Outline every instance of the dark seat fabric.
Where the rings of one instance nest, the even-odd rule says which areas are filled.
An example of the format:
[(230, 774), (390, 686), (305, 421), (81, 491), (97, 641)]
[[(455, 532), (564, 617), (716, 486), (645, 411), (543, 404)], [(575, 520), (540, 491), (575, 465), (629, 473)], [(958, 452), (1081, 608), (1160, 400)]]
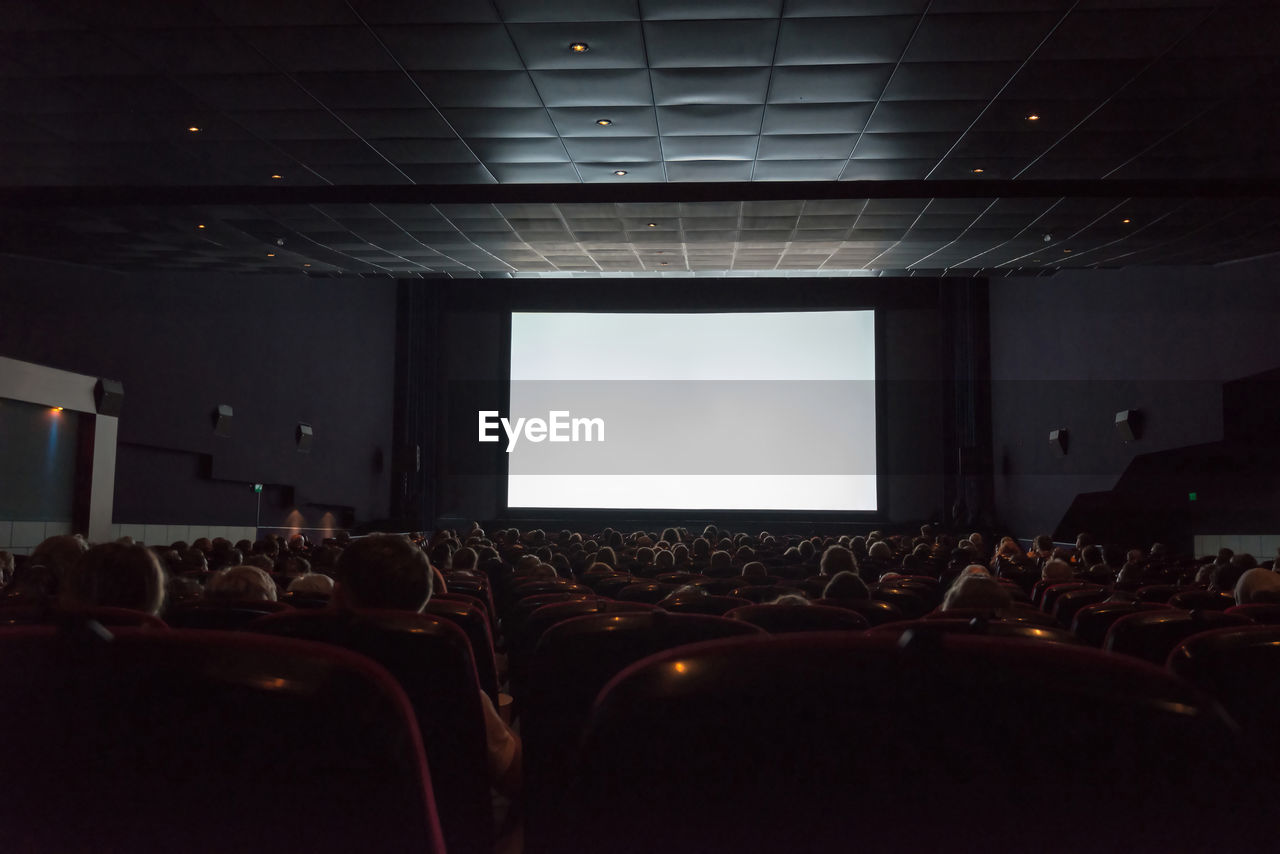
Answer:
[[(837, 633), (708, 642), (653, 656), (627, 669), (612, 682), (594, 706), (567, 798), (575, 807), (573, 820), (559, 823), (548, 850), (629, 854), (642, 852), (917, 851), (1218, 851), (1223, 827), (1234, 825), (1211, 781), (1234, 749), (1233, 732), (1214, 702), (1162, 670), (1078, 646), (949, 635), (907, 645), (890, 635)], [(1160, 815), (1159, 822), (1134, 820), (1142, 815)]]
[(76, 624), (93, 620), (104, 626), (167, 628), (167, 624), (158, 617), (136, 610), (112, 607), (93, 607), (62, 610), (45, 606), (7, 606), (0, 609), (0, 627), (39, 625)]
[(909, 589), (890, 584), (872, 586), (871, 592), (872, 598), (892, 604), (900, 610), (905, 619), (914, 619), (924, 616), (934, 607), (923, 597), (918, 589)]
[(870, 625), (878, 625), (889, 622), (901, 621), (904, 617), (901, 610), (896, 606), (888, 602), (872, 599), (821, 598), (815, 600), (815, 604), (820, 605), (843, 608), (857, 612), (867, 619)]
[(764, 635), (763, 630), (747, 623), (713, 616), (668, 613), (657, 609), (648, 612), (602, 613), (571, 618), (549, 628), (542, 637), (532, 658), (527, 700), (522, 716), (526, 803), (526, 850), (531, 853), (545, 850), (554, 827), (569, 819), (563, 797), (570, 759), (597, 693), (626, 666), (656, 652), (712, 638)]
[(1109, 628), (1120, 618), (1131, 614), (1148, 611), (1168, 610), (1168, 606), (1163, 603), (1154, 601), (1103, 601), (1085, 606), (1075, 612), (1071, 627), (1072, 634), (1091, 646), (1098, 647), (1102, 646)]
[(1079, 640), (1063, 629), (1027, 621), (1003, 619), (995, 615), (986, 614), (949, 616), (947, 612), (936, 612), (927, 617), (917, 620), (883, 624), (869, 629), (870, 633), (904, 639), (909, 635), (916, 640), (951, 634), (972, 635), (1015, 640), (1043, 641), (1071, 645), (1079, 645)]
[(845, 630), (847, 631), (861, 631), (869, 627), (869, 621), (856, 611), (818, 605), (771, 605), (753, 604), (736, 608), (725, 614), (726, 618), (740, 620), (757, 626), (772, 634), (784, 634), (798, 632)]
[(683, 613), (722, 616), (736, 608), (752, 604), (748, 599), (725, 595), (707, 595), (695, 593), (696, 594), (669, 596), (658, 604), (662, 609), (672, 613)]
[(219, 630), (241, 630), (265, 615), (293, 611), (287, 603), (264, 601), (233, 601), (201, 600), (184, 604), (165, 611), (164, 621), (173, 628)]
[(1280, 705), (1280, 625), (1253, 625), (1222, 628), (1196, 634), (1181, 642), (1170, 654), (1167, 664), (1171, 671), (1195, 684), (1217, 699), (1243, 728), (1255, 769), (1261, 777), (1259, 790), (1272, 792), (1280, 779), (1280, 733), (1276, 726), (1276, 715)]
[(1251, 603), (1242, 605), (1237, 605), (1227, 609), (1226, 613), (1245, 617), (1258, 624), (1267, 625), (1280, 625), (1280, 604), (1264, 603)]
[(1112, 595), (1111, 591), (1105, 588), (1091, 587), (1066, 592), (1055, 599), (1051, 613), (1057, 624), (1064, 628), (1070, 628), (1073, 622), (1075, 614), (1083, 607), (1104, 601)]
[(1168, 599), (1168, 604), (1173, 607), (1188, 610), (1205, 610), (1224, 611), (1236, 604), (1234, 597), (1231, 593), (1223, 591), (1193, 590), (1177, 593)]
[(432, 595), (424, 611), (428, 615), (451, 622), (463, 631), (470, 643), (479, 684), (497, 708), (499, 701), (499, 688), (494, 645), (489, 623), (481, 606), (469, 602)]
[(1104, 639), (1103, 648), (1108, 651), (1133, 656), (1161, 666), (1178, 643), (1195, 634), (1212, 629), (1247, 625), (1251, 622), (1246, 617), (1217, 610), (1189, 612), (1173, 608), (1145, 611), (1121, 617), (1110, 626)]
[(265, 617), (252, 625), (252, 632), (330, 643), (366, 656), (386, 668), (400, 683), (413, 706), (436, 786), (436, 799), (446, 846), (451, 853), (490, 854), (494, 836), (483, 709), (470, 643), (461, 629), (444, 619), (409, 611), (372, 610), (332, 612), (299, 612)]
[(0, 776), (6, 795), (0, 802), (5, 851), (22, 852), (94, 851), (110, 854), (157, 851), (266, 854), (297, 850), (335, 854), (368, 848), (370, 827), (378, 828), (378, 850), (401, 852), (443, 852), (427, 770), (413, 713), (402, 690), (384, 669), (365, 658), (330, 646), (244, 634), (116, 628), (108, 631), (67, 632), (49, 628), (17, 628), (0, 632), (0, 727), (8, 736)]

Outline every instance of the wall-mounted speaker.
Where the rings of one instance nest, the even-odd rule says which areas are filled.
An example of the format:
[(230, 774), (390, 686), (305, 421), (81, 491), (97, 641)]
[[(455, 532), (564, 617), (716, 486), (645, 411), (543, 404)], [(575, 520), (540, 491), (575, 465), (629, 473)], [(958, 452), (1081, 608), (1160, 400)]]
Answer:
[(1117, 433), (1121, 440), (1126, 443), (1140, 440), (1142, 433), (1142, 412), (1138, 410), (1124, 410), (1116, 413), (1114, 421)]
[(115, 380), (101, 378), (95, 383), (94, 396), (97, 414), (114, 417), (119, 417), (122, 408), (124, 392), (122, 382)]
[(298, 423), (295, 436), (297, 445), (297, 451), (300, 453), (309, 453), (313, 442), (313, 430), (310, 424), (302, 423)]
[(213, 426), (215, 435), (221, 437), (230, 437), (233, 418), (233, 408), (228, 405), (218, 405), (215, 409), (212, 415)]
[(1050, 431), (1049, 436), (1049, 443), (1051, 448), (1057, 456), (1066, 456), (1068, 452), (1068, 431), (1065, 427)]

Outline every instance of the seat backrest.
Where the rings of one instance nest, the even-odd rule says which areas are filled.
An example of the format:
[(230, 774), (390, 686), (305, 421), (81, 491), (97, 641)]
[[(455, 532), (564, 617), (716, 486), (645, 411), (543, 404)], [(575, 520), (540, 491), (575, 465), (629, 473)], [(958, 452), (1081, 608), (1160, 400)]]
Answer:
[(378, 848), (400, 852), (444, 851), (418, 730), (403, 691), (381, 666), (343, 650), (305, 642), (225, 632), (175, 632), (121, 627), (107, 631), (100, 626), (75, 633), (40, 626), (0, 631), (0, 728), (8, 735), (0, 775), (6, 796), (0, 803), (6, 850), (46, 852), (84, 850), (113, 854), (146, 851), (278, 853), (284, 851), (347, 852), (368, 847), (370, 828), (378, 828)]
[(52, 625), (81, 623), (93, 620), (104, 626), (167, 628), (167, 624), (159, 618), (144, 612), (123, 608), (100, 606), (64, 610), (42, 606), (7, 606), (0, 609), (0, 627), (36, 625)]
[(423, 612), (437, 618), (447, 620), (462, 629), (469, 641), (480, 687), (488, 694), (496, 708), (500, 702), (495, 650), (488, 620), (481, 606), (471, 602), (445, 598), (433, 595)]
[(1243, 616), (1260, 625), (1280, 625), (1280, 604), (1268, 603), (1249, 603), (1242, 605), (1237, 605), (1227, 609), (1225, 613)]
[(1006, 620), (990, 614), (964, 615), (952, 615), (948, 612), (936, 612), (922, 619), (883, 624), (868, 630), (877, 635), (904, 638), (910, 635), (916, 638), (956, 634), (983, 636), (1010, 639), (1040, 641), (1071, 645), (1080, 645), (1078, 639), (1059, 627), (1043, 625), (1015, 619)]
[(904, 618), (902, 612), (897, 606), (885, 601), (873, 599), (822, 598), (815, 600), (815, 604), (843, 608), (857, 612), (867, 619), (870, 625), (879, 625), (884, 623), (900, 621)]
[(1187, 610), (1224, 611), (1236, 605), (1233, 594), (1225, 591), (1192, 590), (1179, 592), (1168, 599), (1168, 604), (1173, 607)]
[(1172, 596), (1176, 595), (1179, 591), (1178, 586), (1167, 584), (1153, 584), (1143, 586), (1134, 591), (1134, 595), (1137, 600), (1145, 602), (1167, 603)]
[(844, 630), (849, 631), (862, 631), (869, 627), (869, 620), (852, 610), (816, 605), (783, 605), (751, 604), (736, 608), (725, 614), (726, 618), (739, 620), (758, 626), (771, 634), (780, 634), (800, 632)]
[(571, 755), (595, 697), (607, 682), (629, 665), (656, 652), (708, 639), (764, 634), (763, 630), (747, 623), (714, 616), (669, 613), (657, 609), (648, 612), (604, 613), (571, 618), (549, 628), (542, 637), (532, 658), (527, 699), (522, 718), (526, 802), (526, 843), (536, 852), (556, 824), (566, 819), (563, 795)]
[(694, 593), (690, 595), (682, 595), (674, 597), (669, 596), (659, 603), (660, 607), (671, 613), (683, 613), (721, 616), (738, 607), (752, 604), (749, 600), (739, 597), (724, 595), (707, 595)]
[[(548, 850), (635, 854), (656, 851), (988, 851), (993, 834), (1017, 851), (1199, 850), (1221, 832), (1217, 799), (1190, 789), (1232, 744), (1232, 731), (1215, 704), (1167, 672), (1079, 646), (1025, 643), (994, 638), (941, 635), (916, 644), (872, 633), (812, 633), (765, 640), (735, 639), (688, 646), (653, 656), (628, 668), (605, 688), (593, 709), (567, 797), (575, 806), (574, 819), (558, 824)], [(1162, 817), (1158, 823), (1133, 820), (1154, 810)]]
[(1140, 658), (1154, 664), (1162, 666), (1175, 646), (1183, 640), (1202, 631), (1250, 624), (1248, 618), (1215, 610), (1190, 612), (1170, 607), (1166, 609), (1147, 610), (1120, 617), (1108, 629), (1103, 642), (1103, 649)]
[(281, 602), (200, 600), (179, 605), (164, 612), (164, 621), (173, 628), (217, 630), (241, 630), (263, 616), (294, 610), (287, 604)]
[(1243, 728), (1256, 756), (1273, 779), (1280, 767), (1280, 734), (1274, 724), (1280, 704), (1280, 641), (1280, 625), (1250, 625), (1216, 629), (1192, 635), (1177, 645), (1168, 656), (1167, 665), (1171, 671), (1195, 684), (1220, 701)]
[(1092, 584), (1088, 582), (1073, 581), (1051, 585), (1045, 589), (1041, 597), (1040, 606), (1043, 611), (1052, 614), (1058, 597), (1066, 593), (1086, 589), (1093, 590), (1102, 589), (1101, 585)]
[(1104, 601), (1084, 606), (1075, 613), (1071, 627), (1072, 634), (1091, 646), (1101, 647), (1111, 625), (1119, 619), (1130, 614), (1146, 611), (1167, 610), (1168, 606), (1160, 602), (1148, 601)]
[(622, 601), (642, 602), (649, 604), (655, 604), (677, 589), (680, 585), (658, 582), (638, 582), (625, 586), (613, 593), (613, 598)]
[(490, 795), (484, 715), (470, 643), (461, 629), (444, 619), (408, 611), (313, 611), (269, 616), (251, 625), (252, 632), (310, 640), (336, 645), (373, 659), (388, 670), (402, 686), (414, 709), (436, 785), (436, 799), (448, 851), (486, 854), (494, 836)]
[(804, 595), (802, 591), (796, 588), (773, 584), (767, 585), (759, 585), (741, 584), (742, 580), (738, 579), (740, 585), (732, 590), (729, 595), (739, 598), (747, 599), (751, 603), (760, 604), (770, 602), (784, 595)]
[(874, 585), (871, 590), (872, 598), (895, 605), (907, 619), (915, 619), (923, 616), (934, 607), (922, 596), (920, 591), (904, 588), (889, 583), (884, 585)]
[(1069, 628), (1077, 611), (1086, 606), (1102, 602), (1112, 595), (1110, 590), (1100, 587), (1089, 587), (1080, 589), (1069, 591), (1057, 597), (1053, 604), (1052, 615), (1057, 624), (1065, 628)]

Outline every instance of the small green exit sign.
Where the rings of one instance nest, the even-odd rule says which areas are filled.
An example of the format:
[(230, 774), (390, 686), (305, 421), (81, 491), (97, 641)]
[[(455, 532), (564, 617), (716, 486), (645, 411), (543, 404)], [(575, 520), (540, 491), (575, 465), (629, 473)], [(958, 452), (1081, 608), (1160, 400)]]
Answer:
[(256, 493), (261, 493), (263, 489), (263, 485), (259, 483), (255, 483), (253, 486), (253, 491)]
[(1188, 500), (1193, 502), (1197, 500), (1198, 496), (1197, 492), (1188, 492)]

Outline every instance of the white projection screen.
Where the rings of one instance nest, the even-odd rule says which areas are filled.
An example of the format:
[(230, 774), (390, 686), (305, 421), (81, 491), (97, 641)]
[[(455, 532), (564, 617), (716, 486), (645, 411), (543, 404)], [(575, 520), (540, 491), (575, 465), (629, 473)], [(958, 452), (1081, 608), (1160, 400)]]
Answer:
[(509, 410), (479, 414), (479, 441), (500, 442), (508, 457), (507, 500), (508, 508), (763, 511), (877, 511), (875, 318), (873, 310), (673, 314), (601, 313), (512, 313)]

